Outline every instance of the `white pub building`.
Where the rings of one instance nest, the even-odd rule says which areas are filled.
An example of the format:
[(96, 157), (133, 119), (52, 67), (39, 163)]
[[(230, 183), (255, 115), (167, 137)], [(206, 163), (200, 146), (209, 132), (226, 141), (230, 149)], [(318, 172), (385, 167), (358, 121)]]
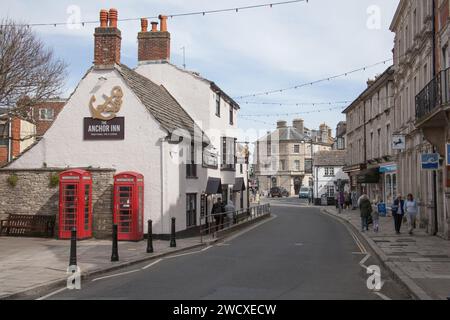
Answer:
[[(183, 70), (170, 63), (170, 34), (167, 30), (167, 17), (160, 16), (160, 22), (152, 22), (150, 31), (146, 18), (141, 21), (142, 30), (138, 34), (138, 66), (134, 71), (120, 62), (121, 32), (117, 26), (117, 9), (100, 11), (100, 26), (95, 29), (94, 63), (81, 80), (52, 126), (40, 140), (7, 166), (6, 170), (22, 170), (36, 168), (58, 168), (62, 170), (82, 168), (88, 171), (92, 168), (114, 169), (115, 173), (134, 172), (143, 176), (143, 222), (152, 219), (154, 234), (166, 235), (170, 233), (171, 218), (176, 217), (176, 231), (183, 231), (198, 228), (201, 216), (210, 211), (216, 198), (221, 197), (225, 203), (232, 201), (236, 209), (247, 208), (247, 163), (238, 160), (248, 156), (247, 149), (237, 143), (237, 114), (240, 106), (213, 82), (201, 77), (196, 73)], [(92, 213), (95, 222), (96, 211), (94, 202)], [(241, 150), (243, 154), (237, 154), (235, 149)], [(57, 214), (57, 212), (43, 212), (47, 214)], [(147, 232), (145, 222), (143, 232)]]

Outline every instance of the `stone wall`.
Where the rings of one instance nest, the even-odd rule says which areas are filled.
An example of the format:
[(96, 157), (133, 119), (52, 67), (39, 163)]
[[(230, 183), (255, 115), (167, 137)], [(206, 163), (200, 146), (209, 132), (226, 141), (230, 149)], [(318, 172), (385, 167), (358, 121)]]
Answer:
[[(59, 187), (50, 187), (50, 176), (53, 174), (58, 174), (66, 169), (52, 168), (43, 168), (41, 169), (0, 169), (0, 219), (5, 219), (9, 213), (20, 214), (58, 215), (59, 205)], [(93, 184), (92, 195), (93, 221), (93, 236), (96, 238), (105, 238), (110, 236), (112, 231), (113, 185), (113, 176), (115, 173), (115, 169), (86, 169), (92, 173)], [(8, 182), (8, 177), (14, 174), (18, 177), (17, 184), (14, 188)], [(58, 219), (56, 219), (56, 224), (55, 235), (58, 235)]]

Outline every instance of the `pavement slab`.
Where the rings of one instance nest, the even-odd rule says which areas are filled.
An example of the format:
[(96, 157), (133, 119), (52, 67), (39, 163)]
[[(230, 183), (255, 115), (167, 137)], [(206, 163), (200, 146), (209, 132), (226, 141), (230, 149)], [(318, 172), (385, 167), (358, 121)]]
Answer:
[[(450, 241), (434, 236), (428, 235), (424, 229), (416, 229), (413, 235), (407, 234), (407, 226), (403, 226), (403, 232), (399, 235), (395, 234), (393, 219), (390, 215), (386, 217), (380, 217), (380, 231), (377, 233), (372, 230), (363, 233), (359, 231), (368, 241), (369, 244), (373, 244), (375, 251), (380, 253), (381, 259), (388, 263), (386, 265), (391, 266), (394, 272), (398, 271), (404, 274), (403, 278), (410, 290), (416, 290), (416, 297), (426, 299), (427, 297), (431, 299), (447, 299), (450, 295)], [(359, 211), (355, 210), (344, 210), (339, 214), (335, 207), (326, 207), (325, 211), (344, 220), (349, 222), (355, 229), (360, 230), (360, 218)]]

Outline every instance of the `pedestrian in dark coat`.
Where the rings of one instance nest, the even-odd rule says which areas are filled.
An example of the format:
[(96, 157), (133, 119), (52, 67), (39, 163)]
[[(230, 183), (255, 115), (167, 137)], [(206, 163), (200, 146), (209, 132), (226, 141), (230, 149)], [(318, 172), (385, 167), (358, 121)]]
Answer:
[(359, 205), (361, 220), (361, 228), (362, 232), (367, 231), (369, 230), (368, 225), (368, 221), (373, 209), (372, 210), (372, 205), (367, 195), (363, 194), (358, 201)]
[(404, 209), (404, 200), (402, 199), (402, 195), (399, 194), (395, 200), (394, 201), (392, 207), (392, 216), (393, 214), (395, 228), (396, 234), (400, 234), (400, 231), (404, 215), (405, 214)]
[(221, 198), (218, 198), (216, 203), (213, 206), (212, 210), (216, 224), (216, 231), (219, 231), (223, 226), (222, 227), (223, 221), (223, 213), (225, 212), (225, 208)]

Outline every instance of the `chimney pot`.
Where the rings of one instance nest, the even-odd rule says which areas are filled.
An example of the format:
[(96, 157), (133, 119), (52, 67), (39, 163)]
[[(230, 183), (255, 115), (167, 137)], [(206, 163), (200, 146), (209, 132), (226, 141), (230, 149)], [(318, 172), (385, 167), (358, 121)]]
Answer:
[(109, 26), (115, 28), (117, 28), (118, 14), (118, 10), (114, 8), (111, 8), (109, 11)]
[(103, 8), (100, 12), (100, 27), (105, 28), (103, 27), (107, 27), (108, 21), (108, 11), (104, 9)]
[(158, 22), (151, 22), (152, 27), (151, 31), (153, 32), (157, 32), (158, 31), (157, 28)]
[(141, 31), (143, 32), (147, 32), (148, 30), (148, 20), (144, 18), (142, 18), (141, 21)]
[(160, 23), (160, 31), (162, 32), (166, 32), (167, 30), (167, 16), (161, 15), (159, 15)]

